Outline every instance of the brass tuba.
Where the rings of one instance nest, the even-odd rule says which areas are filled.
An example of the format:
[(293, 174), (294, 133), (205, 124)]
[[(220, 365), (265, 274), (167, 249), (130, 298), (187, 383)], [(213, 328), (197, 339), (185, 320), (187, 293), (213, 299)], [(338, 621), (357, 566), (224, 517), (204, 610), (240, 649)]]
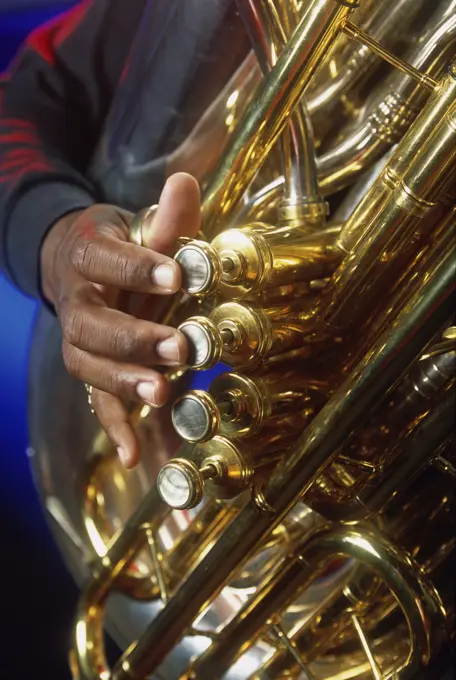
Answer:
[[(145, 407), (131, 411), (143, 446), (143, 460), (136, 470), (126, 473), (89, 410), (83, 387), (69, 378), (60, 359), (60, 338), (55, 322), (44, 310), (38, 318), (32, 351), (30, 404), (31, 460), (44, 505), (65, 560), (82, 590), (69, 657), (75, 680), (282, 680), (441, 679), (450, 668), (454, 636), (454, 532), (456, 328), (454, 322), (456, 191), (456, 3), (452, 0), (237, 0), (258, 67), (255, 92), (250, 78), (225, 92), (220, 119), (227, 128), (225, 146), (216, 166), (204, 179), (202, 232), (197, 239), (180, 241), (175, 256), (184, 273), (184, 290), (159, 317), (180, 327), (191, 347), (190, 365), (168, 374), (175, 393), (172, 405), (158, 412)], [(136, 216), (130, 238), (140, 244), (155, 212), (150, 207)], [(120, 658), (108, 661), (104, 641), (105, 627), (122, 650)], [(193, 381), (221, 361), (224, 367), (204, 386)]]

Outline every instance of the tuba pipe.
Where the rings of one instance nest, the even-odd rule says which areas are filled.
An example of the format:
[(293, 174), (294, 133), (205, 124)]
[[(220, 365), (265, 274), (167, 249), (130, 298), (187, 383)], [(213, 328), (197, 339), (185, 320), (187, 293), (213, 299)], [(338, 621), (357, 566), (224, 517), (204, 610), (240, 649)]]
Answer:
[[(393, 174), (402, 177), (408, 168), (413, 170), (413, 164), (425, 141), (442, 119), (455, 97), (456, 87), (456, 69), (454, 65), (449, 68), (448, 74), (441, 79), (439, 87), (431, 97), (394, 152), (386, 168), (391, 167)], [(370, 226), (374, 205), (377, 213), (384, 207), (386, 198), (385, 187), (381, 178), (379, 178), (357, 207), (343, 229), (339, 243), (340, 246), (348, 255), (364, 233), (366, 223)]]
[(338, 530), (325, 528), (317, 531), (315, 536), (310, 537), (274, 574), (226, 627), (225, 633), (218, 643), (213, 644), (209, 649), (180, 680), (212, 680), (217, 673), (222, 675), (248, 647), (254, 644), (270, 620), (280, 620), (280, 613), (309, 585), (309, 581), (316, 578), (337, 554), (354, 558), (374, 569), (388, 585), (403, 606), (411, 641), (411, 651), (401, 667), (394, 670), (393, 676), (404, 680), (411, 677), (424, 658), (430, 659), (433, 645), (440, 646), (441, 637), (445, 637), (446, 625), (441, 603), (431, 585), (427, 583), (411, 559), (400, 552), (387, 540), (380, 535), (342, 527)]
[[(319, 227), (323, 226), (328, 207), (319, 193), (314, 140), (311, 121), (304, 101), (294, 108), (287, 126), (282, 133), (280, 138), (284, 183), (283, 187), (284, 195), (279, 208), (279, 220), (286, 223), (294, 222)], [(247, 28), (264, 74), (274, 67), (278, 57), (287, 43), (290, 31), (285, 29), (288, 22), (281, 20), (277, 6), (272, 2), (265, 3), (258, 0), (238, 0), (238, 6)]]
[[(116, 665), (111, 675), (113, 680), (125, 680), (134, 676), (141, 678), (156, 669), (197, 615), (221, 589), (233, 571), (271, 530), (335, 457), (336, 451), (359, 420), (398, 379), (452, 313), (452, 296), (455, 284), (456, 261), (453, 252), (439, 263), (426, 279), (418, 295), (414, 296), (371, 350), (355, 368), (345, 383), (339, 388), (305, 431), (281, 468), (271, 476), (264, 490), (265, 501), (275, 512), (272, 518), (267, 512), (260, 515), (253, 504), (247, 505), (223, 533), (223, 541), (215, 544), (149, 626), (143, 637), (126, 652)], [(157, 493), (154, 489), (128, 523), (124, 532), (113, 544), (104, 559), (105, 564), (91, 581), (80, 604), (76, 633), (74, 658), (82, 679), (100, 677), (100, 648), (97, 643), (92, 650), (80, 642), (88, 641), (91, 629), (98, 630), (102, 612), (100, 605), (107, 592), (113, 573), (117, 574), (125, 565), (125, 555), (131, 556), (137, 548), (137, 529), (144, 524), (142, 517), (150, 518), (157, 509)]]
[[(350, 243), (354, 243), (350, 255), (344, 259), (320, 301), (326, 325), (335, 328), (344, 327), (349, 319), (354, 323), (354, 306), (359, 319), (369, 306), (375, 305), (374, 299), (382, 288), (388, 290), (401, 270), (413, 257), (423, 242), (426, 232), (420, 234), (420, 226), (427, 223), (422, 219), (437, 206), (438, 192), (443, 181), (447, 179), (448, 167), (455, 155), (456, 129), (453, 122), (455, 112), (454, 95), (456, 84), (455, 72), (451, 70), (443, 80), (435, 106), (439, 109), (441, 99), (448, 101), (446, 92), (451, 91), (453, 103), (431, 135), (434, 140), (439, 139), (438, 150), (435, 154), (429, 145), (424, 147), (417, 161), (417, 170), (413, 164), (404, 172), (397, 172), (395, 167), (403, 168), (407, 158), (409, 134), (404, 135), (388, 165), (356, 210), (341, 236), (341, 241), (346, 244), (345, 234), (350, 234)], [(432, 100), (422, 111), (423, 119), (433, 115), (434, 108)], [(377, 258), (381, 258), (382, 266), (377, 266), (374, 273), (372, 268)], [(368, 220), (368, 229), (359, 218), (361, 214)], [(415, 124), (410, 129), (413, 148)], [(416, 125), (420, 125), (421, 115)]]
[[(321, 84), (317, 84), (309, 93), (307, 97), (307, 105), (310, 115), (319, 119), (323, 116), (332, 115), (338, 103), (340, 95), (349, 96), (351, 91), (369, 76), (380, 63), (380, 58), (365, 46), (349, 42), (338, 58), (335, 57), (336, 65), (334, 69), (336, 73), (329, 81), (325, 78)], [(401, 2), (389, 2), (372, 7), (365, 18), (358, 17), (359, 9), (354, 17), (362, 28), (388, 49), (394, 49), (397, 43), (403, 40), (403, 33), (424, 7), (424, 2), (415, 2), (411, 0), (401, 0)]]
[[(364, 107), (358, 112), (357, 119), (346, 124), (346, 131), (339, 132), (336, 142), (316, 157), (319, 189), (323, 195), (327, 196), (349, 185), (378, 160), (398, 141), (417, 115), (428, 94), (427, 90), (415, 82), (409, 74), (393, 73), (387, 81), (378, 86)], [(419, 72), (428, 76), (438, 77), (454, 45), (456, 34), (456, 19), (452, 10), (452, 0), (448, 0), (444, 5), (443, 15), (439, 8), (428, 21), (427, 28), (417, 45), (411, 45), (404, 60)], [(329, 88), (325, 87), (321, 97), (309, 95), (307, 107), (311, 115), (316, 113), (321, 105), (325, 111), (325, 100), (338, 101)], [(341, 70), (339, 79), (334, 86), (335, 94), (342, 88), (345, 93), (347, 83), (354, 74), (362, 75), (355, 58), (352, 73), (349, 66)], [(277, 199), (284, 187), (283, 178), (272, 183), (267, 198), (272, 202)], [(430, 125), (422, 127), (420, 140), (424, 140), (430, 129)], [(385, 24), (389, 28), (394, 18), (394, 9)], [(371, 33), (382, 39), (383, 32)], [(266, 200), (263, 189), (262, 198)], [(395, 3), (396, 8), (401, 8)]]
[[(337, 146), (331, 147), (317, 158), (317, 165), (320, 188), (324, 195), (330, 194), (347, 186), (367, 168), (384, 155), (392, 145), (400, 139), (403, 133), (413, 122), (429, 94), (429, 90), (418, 83), (408, 74), (393, 72), (385, 84), (381, 84), (369, 99), (364, 107), (359, 113), (358, 119), (355, 123), (349, 122), (339, 136)], [(456, 17), (451, 13), (442, 19), (440, 13), (436, 12), (427, 24), (427, 30), (417, 45), (411, 46), (405, 57), (405, 61), (426, 77), (439, 78), (442, 69), (453, 49), (456, 35)], [(421, 140), (425, 139), (430, 127), (423, 126)]]
[(418, 426), (412, 437), (404, 445), (386, 475), (371, 486), (364, 487), (359, 497), (361, 504), (371, 513), (384, 512), (398, 493), (404, 494), (423, 469), (433, 461), (440, 446), (451, 437), (453, 431), (452, 422), (455, 406), (454, 394), (449, 393), (443, 400)]
[[(273, 69), (258, 92), (258, 105), (243, 117), (221, 162), (215, 172), (205, 192), (203, 202), (203, 229), (206, 237), (213, 238), (220, 229), (220, 220), (228, 220), (241, 196), (283, 130), (289, 111), (294, 109), (316, 69), (331, 48), (347, 20), (359, 3), (354, 0), (343, 2), (336, 0), (312, 0)], [(237, 179), (242, 176), (242, 183)]]
[[(199, 240), (184, 240), (175, 256), (185, 276), (182, 294), (153, 305), (152, 316), (186, 332), (193, 355), (187, 365), (166, 372), (176, 404), (160, 411), (141, 404), (130, 413), (143, 453), (137, 470), (125, 472), (109, 442), (85, 408), (72, 409), (71, 431), (83, 433), (83, 445), (70, 441), (68, 457), (49, 454), (59, 437), (36, 435), (48, 450), (41, 453), (44, 499), (75, 576), (86, 579), (76, 618), (70, 659), (74, 680), (144, 680), (152, 674), (165, 680), (215, 679), (228, 670), (230, 680), (279, 678), (413, 680), (431, 675), (454, 635), (451, 568), (456, 545), (452, 517), (456, 460), (451, 428), (455, 378), (454, 298), (455, 276), (456, 62), (452, 62), (456, 25), (456, 0), (388, 0), (384, 2), (345, 0), (235, 0), (223, 20), (223, 34), (232, 20), (245, 56), (231, 54), (223, 69), (224, 86), (211, 74), (210, 95), (221, 90), (200, 120), (216, 146), (193, 127), (198, 115), (186, 110), (161, 148), (177, 163), (174, 140), (192, 141), (192, 166), (203, 186), (203, 222)], [(155, 218), (155, 207), (147, 207), (135, 218), (130, 240), (143, 245)], [(105, 625), (124, 651), (112, 665), (106, 658), (102, 633)], [(221, 359), (232, 368), (204, 384), (204, 375), (188, 369), (206, 368)], [(207, 105), (208, 93), (189, 84), (185, 106)], [(40, 397), (38, 409), (48, 428), (49, 403)], [(323, 195), (331, 207), (331, 220), (326, 223)], [(81, 565), (74, 568), (74, 550), (81, 550)], [(244, 58), (231, 79), (227, 71)], [(218, 63), (209, 55), (211, 73)], [(47, 361), (38, 375), (48, 375)]]

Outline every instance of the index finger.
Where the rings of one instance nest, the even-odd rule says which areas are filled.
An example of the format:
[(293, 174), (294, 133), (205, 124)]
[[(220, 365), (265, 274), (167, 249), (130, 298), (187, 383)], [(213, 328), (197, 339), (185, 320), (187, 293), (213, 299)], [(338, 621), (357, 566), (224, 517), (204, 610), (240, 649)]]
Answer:
[(78, 239), (72, 245), (70, 252), (70, 262), (76, 273), (86, 280), (96, 284), (115, 287), (134, 292), (168, 294), (177, 292), (181, 285), (181, 270), (177, 263), (165, 255), (134, 244), (120, 240), (113, 235), (103, 235), (99, 234), (90, 240)]

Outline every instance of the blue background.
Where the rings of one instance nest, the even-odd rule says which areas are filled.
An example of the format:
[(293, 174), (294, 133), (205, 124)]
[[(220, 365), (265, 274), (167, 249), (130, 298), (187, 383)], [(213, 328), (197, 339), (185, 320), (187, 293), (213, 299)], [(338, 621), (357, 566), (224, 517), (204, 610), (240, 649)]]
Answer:
[[(14, 290), (0, 274), (0, 547), (0, 582), (2, 609), (2, 632), (0, 638), (0, 672), (2, 680), (66, 680), (69, 676), (66, 659), (72, 618), (74, 614), (77, 592), (60, 559), (44, 519), (31, 478), (27, 458), (26, 387), (28, 351), (33, 320), (36, 309), (35, 303)], [(27, 34), (35, 27), (75, 3), (22, 0), (0, 0), (0, 72), (6, 70), (12, 57)]]

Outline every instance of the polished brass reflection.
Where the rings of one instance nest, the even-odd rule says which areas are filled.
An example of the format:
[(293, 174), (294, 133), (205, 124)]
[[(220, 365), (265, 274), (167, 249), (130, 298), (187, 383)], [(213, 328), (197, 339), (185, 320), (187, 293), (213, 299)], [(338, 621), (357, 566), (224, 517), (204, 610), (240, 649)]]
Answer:
[(209, 440), (218, 434), (231, 438), (245, 437), (265, 430), (277, 432), (282, 431), (290, 433), (302, 431), (325, 401), (328, 387), (324, 381), (312, 376), (297, 373), (288, 366), (288, 370), (270, 371), (260, 376), (251, 376), (238, 373), (225, 373), (217, 377), (210, 385), (207, 392), (195, 390), (184, 393), (177, 399), (173, 406), (173, 423), (176, 430), (188, 442), (200, 442)]
[(238, 302), (226, 302), (214, 308), (208, 318), (200, 317), (192, 317), (178, 327), (186, 336), (191, 347), (188, 365), (197, 370), (205, 370), (213, 366), (221, 360), (226, 364), (237, 368), (252, 369), (269, 357), (297, 348), (302, 344), (302, 339), (306, 331), (310, 333), (313, 326), (313, 318), (301, 309), (302, 303), (295, 301), (291, 303), (275, 307), (263, 308), (253, 302), (249, 304), (242, 304)]
[(263, 290), (297, 282), (309, 282), (329, 277), (339, 263), (342, 256), (335, 244), (340, 232), (340, 226), (335, 226), (309, 235), (309, 229), (288, 227), (275, 229), (261, 223), (255, 223), (242, 229), (228, 229), (215, 238), (210, 245), (203, 242), (190, 240), (182, 245), (175, 258), (184, 271), (184, 292), (195, 295), (206, 295), (216, 291), (225, 299), (238, 299), (257, 294)]
[[(46, 506), (74, 545), (61, 544), (83, 585), (72, 642), (71, 667), (75, 680), (142, 680), (154, 676), (169, 680), (215, 680), (228, 671), (233, 680), (276, 680), (280, 678), (408, 680), (437, 678), (454, 638), (454, 487), (456, 456), (454, 429), (456, 239), (456, 8), (454, 0), (364, 0), (359, 8), (356, 0), (236, 0), (252, 45), (241, 80), (230, 80), (221, 93), (215, 124), (226, 131), (226, 144), (214, 168), (203, 180), (202, 230), (196, 239), (181, 239), (174, 253), (183, 275), (182, 293), (158, 306), (153, 320), (179, 328), (189, 342), (188, 364), (165, 372), (173, 392), (171, 403), (160, 410), (138, 405), (130, 417), (140, 436), (143, 458), (137, 471), (123, 471), (105, 436), (82, 443), (82, 470), (64, 476), (56, 462), (73, 457), (50, 437), (34, 446), (44, 461), (43, 483)], [(155, 212), (155, 205), (134, 216), (129, 240), (144, 247)], [(71, 433), (97, 427), (87, 407), (72, 401)], [(104, 618), (123, 652), (110, 667), (104, 649)], [(202, 388), (191, 384), (192, 370), (203, 371), (222, 362), (225, 367)]]
[(162, 499), (171, 507), (178, 509), (190, 509), (200, 504), (204, 497), (221, 499), (234, 498), (251, 487), (256, 473), (265, 473), (277, 462), (291, 446), (293, 439), (291, 428), (276, 428), (273, 433), (245, 441), (235, 441), (216, 435), (208, 441), (199, 444), (195, 447), (191, 461), (184, 459), (173, 459), (161, 468), (157, 481), (158, 491)]

